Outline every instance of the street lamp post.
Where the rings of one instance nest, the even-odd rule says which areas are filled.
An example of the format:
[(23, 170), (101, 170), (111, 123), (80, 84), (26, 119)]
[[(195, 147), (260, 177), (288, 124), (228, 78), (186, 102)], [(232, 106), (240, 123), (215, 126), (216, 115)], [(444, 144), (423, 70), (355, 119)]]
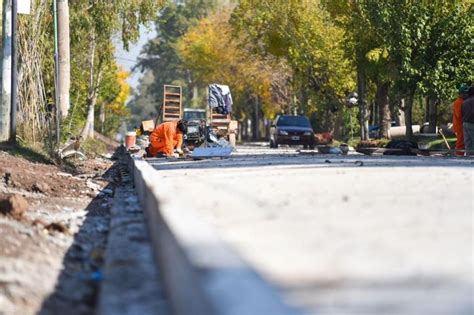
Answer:
[[(359, 97), (357, 93), (356, 92), (352, 92), (347, 96), (346, 103), (347, 107), (351, 110), (353, 107), (357, 105), (359, 101)], [(350, 137), (352, 140), (353, 136), (353, 129), (352, 114), (353, 113), (349, 112), (350, 124)]]

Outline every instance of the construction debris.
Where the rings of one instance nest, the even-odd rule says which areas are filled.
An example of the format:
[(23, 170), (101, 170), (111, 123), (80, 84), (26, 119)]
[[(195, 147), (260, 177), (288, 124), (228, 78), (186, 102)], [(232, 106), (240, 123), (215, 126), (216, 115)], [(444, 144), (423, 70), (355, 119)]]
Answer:
[(233, 151), (233, 147), (209, 147), (207, 148), (195, 148), (191, 155), (192, 158), (229, 158)]

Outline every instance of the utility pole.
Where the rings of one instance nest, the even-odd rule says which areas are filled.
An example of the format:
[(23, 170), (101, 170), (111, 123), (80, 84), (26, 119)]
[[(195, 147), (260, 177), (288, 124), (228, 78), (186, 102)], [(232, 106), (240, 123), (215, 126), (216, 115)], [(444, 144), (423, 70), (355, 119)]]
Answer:
[(60, 87), (59, 89), (60, 84), (59, 75), (59, 64), (58, 41), (58, 27), (57, 0), (53, 0), (53, 8), (54, 30), (54, 50), (55, 72), (54, 76), (55, 80), (55, 100), (56, 122), (56, 144), (59, 145), (60, 143), (60, 128), (61, 112), (59, 104), (59, 93)]
[(2, 31), (3, 43), (2, 70), (0, 110), (0, 142), (8, 141), (10, 139), (11, 101), (11, 96), (12, 56), (12, 0), (3, 0), (3, 27)]
[(16, 143), (16, 125), (17, 103), (18, 88), (17, 71), (17, 17), (18, 19), (17, 12), (18, 14), (17, 0), (12, 0), (12, 29), (11, 52), (12, 55), (11, 60), (11, 115), (11, 123), (10, 130), (11, 128), (10, 138), (10, 142)]
[(59, 105), (61, 116), (61, 120), (68, 116), (68, 112), (70, 107), (70, 44), (69, 17), (69, 11), (68, 0), (57, 0), (58, 36), (58, 62), (59, 60), (58, 68), (58, 81)]

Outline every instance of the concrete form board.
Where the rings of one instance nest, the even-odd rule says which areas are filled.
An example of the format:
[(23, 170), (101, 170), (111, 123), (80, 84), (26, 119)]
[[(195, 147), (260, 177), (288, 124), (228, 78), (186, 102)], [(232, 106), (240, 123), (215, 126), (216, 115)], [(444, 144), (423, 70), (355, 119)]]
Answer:
[(134, 159), (134, 175), (136, 188), (139, 193), (140, 202), (144, 208), (156, 255), (163, 274), (165, 285), (173, 307), (176, 314), (184, 314), (208, 315), (212, 314), (225, 315), (259, 315), (266, 314), (281, 315), (298, 314), (300, 313), (284, 304), (275, 289), (262, 280), (253, 270), (223, 244), (212, 230), (198, 218), (189, 205), (179, 198), (169, 198), (177, 193), (176, 187), (161, 186), (156, 176), (155, 170), (146, 162)]

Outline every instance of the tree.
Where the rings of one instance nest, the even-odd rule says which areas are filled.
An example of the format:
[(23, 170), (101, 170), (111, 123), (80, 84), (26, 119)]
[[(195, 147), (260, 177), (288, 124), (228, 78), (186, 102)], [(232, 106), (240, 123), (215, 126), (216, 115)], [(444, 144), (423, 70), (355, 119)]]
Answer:
[(68, 0), (57, 1), (58, 11), (58, 62), (59, 60), (58, 69), (59, 67), (58, 74), (59, 76), (57, 85), (58, 89), (57, 93), (59, 94), (59, 106), (61, 115), (61, 119), (67, 117), (70, 105), (70, 45), (69, 22), (69, 11)]
[(104, 70), (111, 67), (114, 62), (114, 47), (112, 43), (114, 36), (120, 35), (125, 48), (128, 47), (129, 42), (134, 41), (138, 38), (139, 26), (154, 18), (158, 8), (162, 5), (163, 1), (157, 0), (121, 0), (112, 2), (104, 1), (90, 3), (84, 0), (75, 2), (70, 5), (73, 16), (71, 23), (75, 26), (72, 36), (76, 39), (75, 44), (88, 48), (83, 53), (75, 55), (75, 61), (78, 66), (77, 71), (81, 75), (87, 75), (83, 69), (87, 69), (88, 83), (82, 86), (82, 94), (86, 94), (87, 112), (87, 121), (81, 133), (82, 138), (93, 137), (94, 125), (94, 113), (98, 95), (104, 74)]
[(358, 74), (358, 92), (360, 99), (360, 104), (361, 108), (359, 118), (359, 122), (361, 126), (361, 139), (368, 140), (368, 120), (367, 101), (368, 95), (366, 87), (368, 83), (373, 82), (376, 86), (375, 101), (377, 106), (380, 125), (379, 134), (380, 137), (388, 137), (388, 131), (391, 121), (389, 105), (389, 91), (393, 69), (389, 59), (388, 52), (383, 42), (377, 35), (376, 30), (371, 25), (364, 15), (363, 8), (360, 1), (336, 0), (323, 0), (322, 2), (326, 10), (330, 13), (336, 24), (344, 30), (344, 50), (346, 54), (351, 61)]
[(226, 84), (231, 87), (235, 105), (234, 110), (235, 116), (241, 119), (250, 118), (254, 121), (253, 125), (257, 126), (261, 113), (269, 117), (282, 110), (289, 100), (287, 93), (281, 86), (287, 84), (289, 76), (288, 67), (270, 57), (265, 58), (251, 53), (248, 48), (243, 45), (240, 38), (233, 35), (233, 28), (229, 22), (230, 14), (229, 10), (223, 10), (200, 20), (200, 22), (181, 37), (176, 46), (184, 68), (191, 70), (197, 83), (202, 87), (214, 82)]
[[(190, 27), (195, 25), (211, 11), (215, 8), (218, 0), (187, 0), (185, 1), (169, 1), (160, 12), (155, 21), (155, 25), (157, 37), (146, 44), (142, 52), (143, 55), (136, 67), (142, 71), (151, 71), (155, 80), (148, 90), (153, 92), (157, 104), (162, 104), (162, 95), (163, 85), (168, 84), (186, 85), (188, 91), (194, 91), (195, 79), (192, 72), (183, 67), (176, 50), (176, 44), (180, 37), (184, 35)], [(185, 101), (194, 97), (190, 95), (184, 95)]]
[(100, 132), (104, 134), (110, 135), (119, 128), (125, 118), (129, 117), (130, 113), (126, 103), (130, 95), (131, 89), (129, 85), (126, 81), (129, 75), (129, 73), (120, 69), (120, 68), (114, 65), (114, 69), (111, 69), (105, 72), (104, 83), (98, 97), (98, 103), (100, 106), (99, 115)]
[(438, 97), (447, 97), (457, 84), (462, 81), (472, 80), (474, 75), (472, 71), (474, 67), (474, 44), (472, 40), (474, 35), (473, 22), (473, 16), (474, 6), (467, 1), (452, 0), (436, 1), (429, 2), (425, 1), (398, 0), (372, 1), (361, 1), (362, 9), (371, 26), (375, 30), (389, 52), (390, 60), (396, 68), (395, 87), (406, 100), (405, 106), (406, 134), (408, 138), (413, 138), (412, 125), (412, 110), (416, 92), (426, 93)]
[(255, 52), (263, 56), (270, 55), (287, 62), (292, 70), (292, 86), (295, 97), (295, 107), (307, 114), (318, 111), (326, 121), (320, 121), (321, 125), (331, 129), (333, 124), (332, 113), (340, 108), (345, 98), (346, 92), (352, 89), (354, 85), (353, 76), (348, 59), (344, 57), (342, 29), (336, 26), (331, 20), (330, 16), (321, 7), (319, 1), (306, 0), (298, 1), (242, 0), (233, 13), (232, 23), (237, 32), (243, 33), (244, 40), (249, 42), (254, 48)]

